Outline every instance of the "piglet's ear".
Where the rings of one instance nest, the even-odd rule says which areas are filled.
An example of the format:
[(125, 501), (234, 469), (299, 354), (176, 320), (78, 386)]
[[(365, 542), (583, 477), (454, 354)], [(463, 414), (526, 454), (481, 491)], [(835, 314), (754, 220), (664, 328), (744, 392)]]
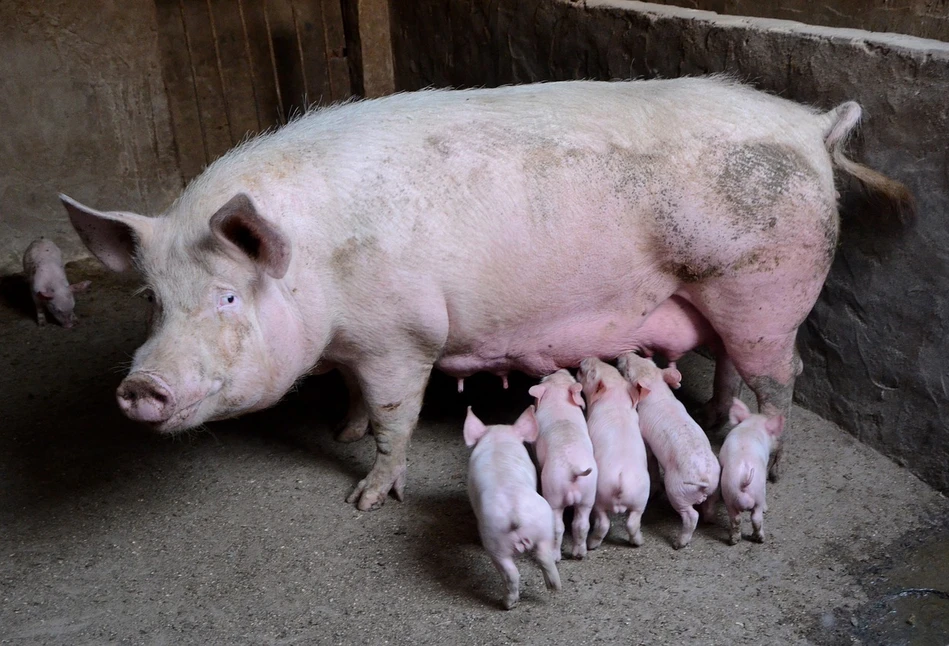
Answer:
[(545, 393), (547, 388), (545, 386), (538, 384), (539, 385), (532, 386), (529, 390), (529, 395), (535, 398), (539, 401)]
[(632, 401), (634, 408), (639, 402), (639, 401), (643, 395), (640, 391), (640, 388), (636, 385), (630, 383), (628, 386), (628, 392)]
[(486, 431), (486, 427), (481, 421), (473, 412), (470, 405), (467, 410), (467, 414), (463, 431), (465, 442), (468, 447), (473, 447), (484, 435)]
[(749, 418), (751, 415), (750, 409), (739, 399), (735, 398), (729, 412), (729, 420), (732, 425), (737, 425)]
[(645, 398), (651, 391), (643, 380), (638, 380), (634, 385), (634, 389), (638, 390), (639, 396), (639, 400), (645, 399)]
[(581, 409), (585, 409), (585, 403), (582, 397), (582, 385), (578, 383), (574, 383), (569, 386), (569, 390), (571, 398), (574, 404), (578, 405)]
[(768, 433), (775, 438), (779, 437), (783, 431), (785, 423), (785, 418), (782, 414), (768, 419), (765, 426)]
[(535, 413), (535, 408), (532, 404), (522, 413), (513, 426), (515, 432), (524, 442), (535, 442), (539, 433), (539, 428)]
[(40, 291), (36, 293), (40, 299), (45, 301), (49, 301), (53, 299), (53, 293), (45, 291)]
[(92, 283), (88, 280), (77, 283), (70, 285), (70, 290), (74, 293), (79, 293), (88, 290)]
[(606, 386), (601, 378), (597, 378), (592, 389), (588, 398), (589, 403), (591, 406), (601, 397), (602, 397), (606, 390)]
[(64, 195), (59, 195), (73, 226), (82, 241), (92, 254), (110, 270), (118, 272), (126, 271), (133, 268), (133, 259), (136, 246), (148, 238), (155, 224), (152, 218), (125, 212), (101, 212), (87, 207)]
[(210, 228), (215, 237), (227, 248), (241, 253), (253, 262), (268, 275), (276, 279), (282, 279), (288, 270), (291, 256), (291, 246), (289, 241), (277, 227), (262, 217), (249, 197), (242, 192), (232, 198), (210, 218)]

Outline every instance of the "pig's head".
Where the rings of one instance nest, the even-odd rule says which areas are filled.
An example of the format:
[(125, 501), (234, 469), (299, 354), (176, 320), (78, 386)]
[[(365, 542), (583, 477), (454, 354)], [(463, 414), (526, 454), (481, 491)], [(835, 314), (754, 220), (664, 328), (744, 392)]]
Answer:
[(745, 403), (735, 397), (729, 412), (729, 420), (731, 424), (736, 427), (743, 424), (748, 425), (754, 425), (766, 435), (772, 443), (778, 440), (783, 432), (785, 421), (785, 417), (781, 415), (770, 417), (758, 414), (753, 414)]
[(538, 423), (535, 414), (535, 406), (530, 406), (522, 413), (514, 424), (510, 426), (505, 425), (487, 426), (474, 414), (469, 405), (464, 426), (464, 437), (468, 448), (476, 445), (487, 435), (492, 431), (500, 435), (505, 434), (511, 435), (520, 442), (532, 442), (536, 441), (539, 431)]
[(64, 328), (71, 328), (78, 324), (78, 319), (74, 313), (75, 301), (74, 294), (83, 291), (89, 287), (91, 281), (85, 281), (71, 285), (66, 284), (64, 280), (61, 284), (54, 284), (42, 290), (37, 292), (37, 297), (43, 302), (46, 309), (53, 318)]
[(126, 415), (161, 432), (173, 432), (270, 406), (282, 397), (306, 368), (301, 366), (301, 324), (283, 279), (290, 264), (291, 244), (282, 232), (259, 213), (248, 195), (240, 194), (212, 205), (184, 195), (165, 216), (153, 218), (125, 212), (98, 212), (61, 195), (74, 228), (91, 252), (108, 268), (118, 272), (136, 268), (142, 275), (151, 309), (149, 316), (149, 338), (135, 353), (130, 372), (117, 390), (118, 403)]
[(608, 392), (627, 391), (634, 406), (639, 400), (639, 390), (624, 379), (617, 369), (596, 357), (590, 357), (583, 360), (580, 365), (577, 378), (582, 386), (585, 398), (590, 407)]
[(681, 374), (672, 362), (667, 368), (660, 369), (652, 359), (646, 358), (631, 352), (620, 356), (617, 360), (617, 367), (622, 376), (630, 382), (638, 391), (638, 399), (643, 399), (653, 390), (663, 384), (671, 388), (678, 389), (681, 385)]
[(568, 370), (561, 369), (544, 377), (539, 384), (529, 388), (529, 394), (536, 399), (537, 407), (545, 397), (558, 396), (554, 393), (564, 394), (568, 401), (583, 409), (585, 405), (582, 395), (582, 385), (578, 383)]

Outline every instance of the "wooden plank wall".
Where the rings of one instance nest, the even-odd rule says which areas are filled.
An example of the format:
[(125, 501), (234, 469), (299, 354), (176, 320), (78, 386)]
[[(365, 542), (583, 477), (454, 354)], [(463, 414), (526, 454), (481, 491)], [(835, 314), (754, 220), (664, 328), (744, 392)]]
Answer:
[(207, 165), (249, 135), (283, 123), (307, 106), (324, 105), (349, 98), (353, 95), (340, 0), (155, 0), (164, 80), (168, 98), (182, 178), (187, 183)]

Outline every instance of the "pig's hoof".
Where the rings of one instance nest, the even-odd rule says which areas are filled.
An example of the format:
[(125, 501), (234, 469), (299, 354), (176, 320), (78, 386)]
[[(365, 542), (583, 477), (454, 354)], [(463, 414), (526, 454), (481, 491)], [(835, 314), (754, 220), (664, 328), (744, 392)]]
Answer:
[(635, 547), (640, 547), (644, 544), (644, 540), (641, 532), (638, 533), (630, 537), (629, 542)]
[(504, 609), (509, 610), (513, 609), (518, 604), (519, 598), (516, 596), (512, 597), (505, 597), (502, 603)]
[(584, 549), (582, 550), (574, 550), (572, 554), (574, 560), (582, 560), (585, 558), (586, 554), (586, 550)]
[(686, 540), (680, 539), (676, 539), (673, 543), (674, 549), (679, 550), (684, 548), (688, 546), (690, 542)]
[(755, 542), (759, 543), (764, 543), (764, 537), (763, 533), (757, 533), (757, 532), (752, 534), (751, 539)]
[(392, 482), (386, 476), (379, 476), (375, 469), (364, 479), (359, 482), (352, 493), (347, 497), (346, 502), (350, 504), (355, 504), (360, 511), (370, 511), (380, 508), (384, 503), (390, 490), (400, 502), (404, 499), (405, 471), (404, 466)]
[(602, 539), (598, 539), (590, 538), (587, 542), (587, 549), (591, 551), (599, 548), (602, 543)]
[(349, 443), (357, 441), (363, 438), (367, 435), (369, 428), (369, 422), (368, 417), (359, 417), (345, 420), (342, 428), (336, 436), (336, 440), (343, 443)]
[(739, 533), (738, 535), (734, 534), (730, 535), (729, 542), (730, 545), (737, 545), (741, 540), (741, 534)]

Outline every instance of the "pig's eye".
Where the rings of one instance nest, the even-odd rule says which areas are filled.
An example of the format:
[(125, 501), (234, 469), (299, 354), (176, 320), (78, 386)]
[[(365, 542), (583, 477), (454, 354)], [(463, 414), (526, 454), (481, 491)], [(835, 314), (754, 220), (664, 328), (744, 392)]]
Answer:
[(238, 298), (236, 294), (232, 293), (224, 293), (219, 297), (218, 306), (219, 309), (232, 308), (238, 303)]

